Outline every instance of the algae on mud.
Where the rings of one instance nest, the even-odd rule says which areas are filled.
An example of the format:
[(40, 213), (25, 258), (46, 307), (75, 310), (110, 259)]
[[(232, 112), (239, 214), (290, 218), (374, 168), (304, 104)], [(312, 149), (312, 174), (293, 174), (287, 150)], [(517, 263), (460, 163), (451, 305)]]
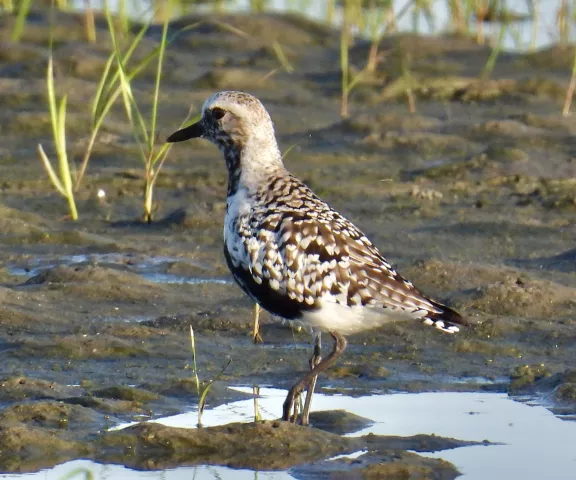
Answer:
[[(558, 60), (556, 49), (530, 54), (508, 54), (497, 64), (490, 82), (475, 81), (490, 52), (463, 38), (396, 35), (382, 41), (381, 51), (397, 55), (396, 42), (411, 57), (418, 111), (412, 115), (397, 92), (403, 78), (394, 61), (381, 63), (370, 82), (351, 92), (351, 118), (339, 121), (338, 32), (289, 15), (185, 17), (172, 23), (173, 30), (206, 19), (203, 28), (182, 34), (169, 48), (158, 123), (166, 133), (216, 88), (246, 88), (262, 99), (272, 113), (283, 150), (293, 146), (285, 158), (286, 165), (340, 211), (360, 225), (388, 257), (426, 293), (456, 306), (477, 324), (452, 339), (415, 324), (397, 324), (354, 336), (341, 366), (319, 382), (322, 389), (368, 391), (493, 390), (547, 397), (553, 410), (567, 415), (576, 411), (572, 369), (576, 362), (576, 284), (574, 176), (574, 117), (561, 118), (559, 98), (569, 81), (571, 62)], [(227, 174), (217, 150), (198, 141), (173, 149), (156, 187), (158, 222), (149, 226), (140, 224), (142, 180), (137, 149), (119, 104), (107, 116), (77, 201), (82, 220), (71, 226), (36, 157), (36, 142), (48, 143), (44, 77), (49, 31), (46, 13), (38, 11), (18, 45), (7, 42), (13, 19), (0, 18), (0, 95), (3, 99), (0, 198), (0, 288), (1, 436), (0, 470), (31, 471), (72, 458), (91, 457), (101, 444), (122, 435), (97, 433), (120, 422), (181, 412), (196, 402), (190, 371), (189, 324), (197, 331), (198, 368), (203, 379), (214, 378), (230, 358), (232, 364), (208, 397), (208, 408), (246, 395), (225, 388), (231, 384), (268, 384), (286, 388), (307, 366), (310, 336), (264, 318), (262, 347), (251, 344), (252, 303), (235, 287), (225, 283), (165, 284), (151, 280), (167, 273), (205, 279), (222, 279), (228, 276), (220, 245)], [(98, 45), (83, 44), (83, 27), (77, 15), (57, 13), (55, 33), (57, 88), (66, 89), (74, 121), (69, 146), (78, 160), (90, 131), (86, 103), (97, 87), (98, 74), (111, 46), (105, 29), (98, 25)], [(278, 40), (295, 68), (292, 74), (280, 69), (268, 45)], [(138, 101), (148, 99), (154, 72), (147, 71), (133, 83)], [(353, 65), (363, 67), (370, 44), (360, 39), (350, 53)], [(420, 457), (404, 452), (395, 451), (408, 468), (429, 468)], [(161, 469), (162, 461), (146, 462), (112, 451), (122, 462)], [(139, 59), (158, 45), (152, 30), (136, 54)], [(220, 28), (217, 22), (227, 22), (250, 35), (248, 41)], [(348, 440), (334, 435), (325, 447), (335, 448)], [(235, 426), (236, 431), (273, 427)], [(281, 425), (289, 436), (300, 429)], [(293, 465), (312, 457), (295, 455)], [(371, 466), (377, 476), (388, 466)], [(101, 188), (106, 194), (104, 204), (96, 194)], [(182, 459), (175, 450), (172, 466)], [(320, 433), (303, 432), (304, 440)], [(136, 427), (138, 435), (150, 427)]]

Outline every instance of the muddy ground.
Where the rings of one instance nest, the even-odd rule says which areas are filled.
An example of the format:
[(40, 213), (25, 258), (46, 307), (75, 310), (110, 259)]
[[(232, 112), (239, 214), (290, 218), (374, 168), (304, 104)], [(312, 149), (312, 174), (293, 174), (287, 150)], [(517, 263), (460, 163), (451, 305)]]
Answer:
[[(425, 292), (463, 312), (475, 325), (456, 336), (447, 336), (416, 323), (392, 325), (349, 338), (349, 348), (339, 365), (319, 381), (319, 387), (363, 393), (372, 391), (487, 390), (541, 396), (552, 410), (572, 416), (576, 411), (576, 120), (560, 115), (574, 55), (573, 47), (556, 47), (533, 54), (501, 54), (490, 80), (478, 81), (491, 50), (465, 38), (403, 35), (383, 40), (378, 71), (352, 91), (349, 119), (339, 118), (338, 32), (294, 16), (186, 17), (172, 24), (172, 32), (203, 19), (204, 24), (179, 36), (169, 47), (162, 86), (159, 142), (178, 127), (191, 105), (197, 113), (206, 97), (220, 89), (245, 89), (261, 98), (273, 116), (287, 166), (331, 204), (361, 226), (399, 270)], [(78, 195), (79, 222), (68, 220), (65, 201), (51, 187), (36, 151), (39, 142), (52, 152), (45, 80), (49, 32), (47, 14), (37, 11), (30, 16), (21, 44), (11, 44), (12, 18), (0, 18), (0, 246), (0, 404), (0, 471), (34, 471), (78, 456), (152, 469), (182, 464), (215, 463), (264, 469), (322, 462), (327, 456), (368, 447), (371, 453), (341, 469), (363, 468), (367, 477), (386, 473), (423, 478), (453, 478), (456, 472), (449, 464), (404, 451), (435, 441), (429, 449), (453, 448), (453, 440), (428, 437), (396, 442), (388, 437), (355, 439), (275, 422), (213, 428), (209, 447), (204, 432), (142, 426), (120, 433), (101, 433), (119, 422), (188, 411), (198, 400), (192, 377), (189, 325), (195, 328), (200, 379), (216, 378), (230, 359), (231, 363), (209, 395), (207, 408), (244, 396), (226, 389), (226, 385), (269, 385), (287, 388), (306, 368), (311, 351), (309, 335), (274, 322), (263, 313), (263, 345), (254, 345), (251, 338), (252, 304), (230, 280), (221, 250), (227, 176), (218, 150), (199, 139), (174, 146), (157, 184), (154, 224), (142, 224), (143, 172), (130, 128), (120, 103), (107, 118)], [(55, 21), (56, 88), (68, 96), (68, 146), (78, 164), (90, 132), (89, 104), (110, 50), (110, 40), (101, 21), (96, 45), (85, 43), (81, 18), (60, 13)], [(149, 111), (154, 79), (151, 66), (134, 83), (142, 111)], [(408, 62), (417, 111), (409, 114), (402, 71)], [(350, 55), (355, 69), (363, 68), (370, 45), (358, 40)], [(135, 56), (141, 59), (157, 45), (158, 28), (151, 29)], [(294, 71), (285, 72), (274, 53), (272, 42), (278, 41)], [(242, 29), (244, 37), (214, 20)]]

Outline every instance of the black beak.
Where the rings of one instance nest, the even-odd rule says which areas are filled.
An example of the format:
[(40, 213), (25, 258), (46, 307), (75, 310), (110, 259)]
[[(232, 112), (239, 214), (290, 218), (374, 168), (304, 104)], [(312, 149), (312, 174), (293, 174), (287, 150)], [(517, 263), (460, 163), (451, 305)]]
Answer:
[(196, 123), (177, 131), (169, 136), (166, 141), (170, 143), (180, 142), (194, 138), (201, 138), (204, 134), (204, 129), (200, 122)]

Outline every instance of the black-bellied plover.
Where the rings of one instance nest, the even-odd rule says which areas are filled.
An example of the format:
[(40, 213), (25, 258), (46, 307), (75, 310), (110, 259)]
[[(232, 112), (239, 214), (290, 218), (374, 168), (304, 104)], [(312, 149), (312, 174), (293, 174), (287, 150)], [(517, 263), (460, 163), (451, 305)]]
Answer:
[[(224, 155), (229, 175), (224, 232), (224, 252), (227, 263), (236, 281), (245, 293), (270, 313), (309, 327), (315, 333), (314, 354), (310, 361), (311, 370), (291, 388), (283, 407), (283, 420), (294, 420), (295, 402), (305, 388), (309, 387), (301, 422), (307, 425), (311, 397), (317, 375), (334, 364), (347, 346), (344, 336), (397, 321), (419, 320), (444, 332), (453, 333), (458, 331), (458, 325), (468, 324), (457, 312), (421, 294), (412, 283), (402, 278), (366, 236), (353, 224), (320, 199), (301, 181), (289, 173), (284, 166), (270, 115), (258, 99), (244, 92), (224, 91), (213, 95), (203, 104), (201, 120), (172, 134), (166, 141), (178, 142), (193, 138), (203, 137), (216, 144)], [(320, 358), (320, 331), (328, 331), (335, 341), (333, 351), (324, 359)]]

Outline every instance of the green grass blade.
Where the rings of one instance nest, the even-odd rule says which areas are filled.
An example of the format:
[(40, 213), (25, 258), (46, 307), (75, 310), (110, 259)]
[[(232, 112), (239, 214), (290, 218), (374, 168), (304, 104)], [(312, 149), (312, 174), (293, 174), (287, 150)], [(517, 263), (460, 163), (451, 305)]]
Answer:
[(134, 38), (126, 52), (124, 56), (124, 62), (127, 63), (130, 59), (137, 46), (139, 45), (141, 40), (149, 28), (149, 24), (144, 24), (140, 29), (136, 36)]
[(191, 347), (193, 362), (193, 369), (195, 380), (196, 387), (198, 395), (200, 395), (200, 383), (199, 378), (197, 372), (199, 371), (197, 370), (196, 355), (195, 340), (194, 331), (192, 325), (190, 325), (190, 331)]
[(31, 7), (32, 0), (22, 0), (18, 7), (18, 11), (17, 16), (12, 34), (11, 39), (14, 43), (18, 43), (22, 36), (26, 22), (27, 17)]
[(5, 12), (10, 14), (14, 12), (14, 5), (13, 0), (3, 0), (2, 7), (4, 11)]
[(290, 151), (298, 145), (297, 143), (294, 143), (287, 148), (282, 155), (282, 159), (284, 160), (286, 156), (287, 156)]
[(54, 84), (53, 65), (53, 59), (52, 54), (50, 54), (48, 63), (47, 74), (47, 92), (49, 105), (50, 117), (53, 133), (53, 137), (56, 141), (58, 137), (58, 120), (57, 115), (56, 97)]
[(50, 179), (55, 187), (68, 201), (70, 215), (73, 220), (77, 220), (78, 218), (72, 187), (72, 182), (66, 148), (66, 109), (67, 99), (65, 95), (58, 103), (55, 89), (54, 76), (54, 65), (52, 52), (50, 52), (48, 64), (46, 81), (47, 83), (47, 92), (53, 138), (58, 159), (59, 178), (56, 174), (41, 145), (38, 148), (38, 152)]
[[(122, 92), (122, 85), (117, 85), (113, 92), (108, 95), (104, 104), (100, 110), (93, 128), (97, 131), (101, 126), (105, 117), (119, 96)], [(133, 68), (127, 76), (130, 83), (148, 64), (157, 54), (159, 49), (157, 48), (149, 54), (139, 63)], [(116, 72), (113, 78), (108, 85), (113, 87), (117, 83), (121, 73)], [(115, 61), (115, 53), (114, 52), (109, 60)]]
[(192, 114), (193, 109), (191, 108), (188, 113), (188, 114), (184, 120), (180, 123), (179, 129), (181, 129), (191, 125), (200, 121), (201, 117), (201, 113), (195, 115), (195, 116), (191, 117), (191, 112)]
[(61, 100), (57, 111), (56, 118), (57, 136), (55, 137), (56, 147), (58, 151), (60, 158), (62, 152), (66, 153), (66, 141), (65, 128), (66, 106), (66, 95)]
[(78, 215), (74, 199), (73, 184), (68, 159), (66, 145), (66, 112), (67, 98), (65, 95), (61, 100), (57, 116), (58, 122), (58, 129), (59, 135), (57, 141), (58, 151), (59, 149), (58, 157), (60, 173), (60, 177), (65, 193), (69, 208), (70, 215), (73, 220), (78, 220)]
[[(105, 83), (106, 77), (103, 73), (96, 97), (101, 99), (106, 98), (104, 105), (99, 111), (98, 120), (94, 124), (98, 126), (95, 128), (100, 128), (103, 119), (117, 99), (121, 92), (122, 87), (118, 85), (114, 91), (111, 91), (117, 83), (121, 73), (117, 70), (109, 81)], [(148, 65), (150, 61), (158, 55), (162, 46), (159, 46), (147, 55), (134, 67), (127, 73), (128, 80), (131, 81)], [(127, 64), (136, 48), (149, 27), (149, 25), (144, 25), (132, 41), (130, 46), (123, 56), (123, 65)], [(182, 34), (199, 26), (204, 22), (199, 21), (191, 25), (184, 27), (173, 34), (170, 39), (166, 38), (166, 45), (170, 44)], [(109, 68), (116, 58), (116, 51), (114, 51), (108, 60), (105, 70)], [(94, 108), (93, 110), (93, 119), (94, 117)]]
[(505, 33), (506, 31), (506, 24), (500, 25), (500, 29), (497, 42), (495, 46), (493, 47), (490, 55), (481, 73), (480, 77), (485, 80), (489, 78), (494, 68), (502, 47)]
[(287, 58), (281, 46), (278, 41), (274, 41), (272, 45), (275, 54), (279, 62), (284, 70), (288, 73), (293, 73), (294, 69), (293, 67)]
[(211, 20), (211, 21), (207, 23), (211, 23), (214, 25), (219, 27), (224, 30), (228, 31), (241, 37), (245, 39), (249, 39), (250, 35), (242, 30), (238, 28), (228, 24), (227, 23), (216, 20)]
[[(129, 120), (132, 126), (133, 133), (137, 142), (141, 147), (144, 163), (146, 163), (146, 155), (142, 148), (141, 143), (148, 144), (148, 132), (142, 115), (137, 106), (124, 65), (123, 58), (116, 37), (114, 30), (114, 25), (110, 10), (106, 4), (105, 14), (116, 60), (125, 109)], [(143, 136), (144, 142), (140, 141)]]
[(104, 102), (104, 93), (106, 88), (109, 84), (113, 83), (113, 80), (108, 82), (108, 78), (115, 58), (113, 52), (107, 61), (99, 82), (92, 104), (91, 117), (92, 115), (92, 124), (95, 125), (97, 117), (103, 112), (101, 106)]
[(129, 29), (129, 22), (126, 5), (126, 0), (119, 0), (118, 12), (118, 16), (119, 24), (122, 33), (126, 34)]
[(67, 98), (65, 95), (61, 101), (57, 117), (58, 119), (58, 133), (57, 146), (59, 162), (60, 178), (67, 193), (67, 197), (72, 193), (72, 183), (68, 160), (66, 145), (66, 130), (65, 126)]
[(38, 144), (38, 152), (45, 168), (50, 179), (52, 183), (58, 192), (66, 198), (66, 193), (63, 186), (55, 172), (41, 144)]
[[(160, 159), (165, 158), (167, 152), (170, 148), (172, 144), (166, 143), (164, 143), (160, 148), (156, 154), (152, 157), (150, 161), (152, 167), (153, 166), (157, 164)], [(162, 161), (159, 168), (160, 168), (163, 163)]]
[[(114, 48), (107, 61), (100, 79), (92, 104), (91, 114), (92, 126), (91, 136), (81, 164), (75, 186), (76, 191), (79, 187), (82, 180), (98, 133), (107, 115), (119, 96), (123, 91), (122, 85), (118, 84), (121, 73), (118, 69), (112, 74), (112, 65), (116, 62), (117, 53)], [(130, 58), (149, 26), (144, 24), (135, 37), (123, 57), (124, 63), (128, 62)], [(157, 49), (148, 55), (133, 69), (127, 77), (131, 80), (144, 68), (157, 53)], [(127, 112), (131, 119), (131, 107)], [(110, 36), (114, 35), (113, 31)]]
[[(132, 127), (132, 131), (136, 142), (139, 146), (144, 164), (146, 165), (148, 156), (143, 147), (148, 144), (148, 132), (142, 115), (138, 108), (132, 92), (130, 84), (124, 73), (121, 73), (121, 87), (124, 104), (127, 115)], [(133, 119), (135, 115), (136, 120)]]
[(87, 480), (94, 480), (94, 474), (89, 468), (79, 467), (64, 475), (59, 477), (58, 480), (72, 480), (78, 478), (82, 474), (85, 476), (81, 477)]
[(365, 74), (365, 73), (364, 69), (355, 75), (349, 83), (348, 86), (348, 92), (352, 91), (352, 89), (356, 87), (362, 80)]
[(201, 419), (203, 412), (205, 408), (207, 397), (208, 394), (214, 381), (215, 380), (210, 380), (204, 387), (202, 390), (200, 397), (199, 395), (198, 406), (198, 410), (199, 426), (201, 423)]
[(156, 75), (154, 94), (152, 102), (151, 124), (148, 149), (151, 153), (154, 147), (156, 129), (157, 115), (160, 85), (162, 74), (162, 69), (167, 40), (167, 35), (170, 16), (172, 9), (172, 0), (168, 0), (168, 11), (166, 12), (162, 30)]
[[(124, 65), (128, 62), (143, 36), (148, 29), (148, 25), (144, 25), (137, 34), (134, 38), (125, 54), (123, 55)], [(108, 97), (110, 93), (118, 81), (120, 73), (116, 71), (109, 81), (105, 83), (103, 95), (104, 97)], [(108, 60), (111, 66), (116, 58), (116, 48), (114, 48)], [(114, 31), (111, 31), (110, 34), (114, 45), (115, 45), (116, 39)], [(113, 23), (108, 22), (108, 29), (113, 28)]]
[(122, 74), (120, 78), (121, 82), (120, 87), (123, 99), (125, 110), (129, 121), (131, 125), (134, 125), (133, 114), (132, 102), (130, 85), (126, 81), (125, 77)]
[[(168, 157), (168, 153), (173, 145), (173, 143), (164, 143), (158, 152), (157, 155), (152, 158), (152, 162), (151, 166), (156, 167), (156, 164), (159, 162), (158, 166), (155, 168), (154, 173), (152, 179), (152, 186), (155, 183), (164, 163)], [(198, 114), (191, 118), (192, 107), (185, 118), (181, 123), (178, 129), (184, 128), (190, 124), (195, 123), (200, 120), (202, 114)]]
[[(117, 61), (120, 74), (120, 81), (126, 109), (130, 121), (134, 126), (133, 130), (138, 136), (142, 135), (144, 141), (141, 143), (148, 144), (149, 140), (148, 141), (149, 136), (145, 121), (139, 109), (133, 93), (130, 81), (127, 75), (122, 61), (120, 57), (117, 57)], [(140, 129), (140, 135), (138, 135), (138, 130), (135, 125), (138, 125)]]
[(204, 387), (200, 396), (198, 404), (199, 423), (200, 425), (200, 419), (204, 410), (206, 404), (207, 396), (214, 382), (219, 380), (223, 375), (231, 363), (232, 359), (229, 359), (227, 363), (216, 377), (208, 382)]
[[(134, 38), (126, 52), (124, 53), (123, 60), (123, 64), (126, 65), (129, 61), (133, 53), (139, 44), (141, 40), (149, 28), (149, 24), (144, 24)], [(107, 93), (109, 93), (118, 80), (120, 74), (117, 70), (109, 84), (110, 88), (109, 88)], [(116, 50), (115, 48), (111, 55), (114, 59), (116, 55)], [(111, 32), (111, 37), (115, 33)], [(114, 35), (113, 41), (116, 40)], [(110, 29), (110, 22), (108, 25)]]

